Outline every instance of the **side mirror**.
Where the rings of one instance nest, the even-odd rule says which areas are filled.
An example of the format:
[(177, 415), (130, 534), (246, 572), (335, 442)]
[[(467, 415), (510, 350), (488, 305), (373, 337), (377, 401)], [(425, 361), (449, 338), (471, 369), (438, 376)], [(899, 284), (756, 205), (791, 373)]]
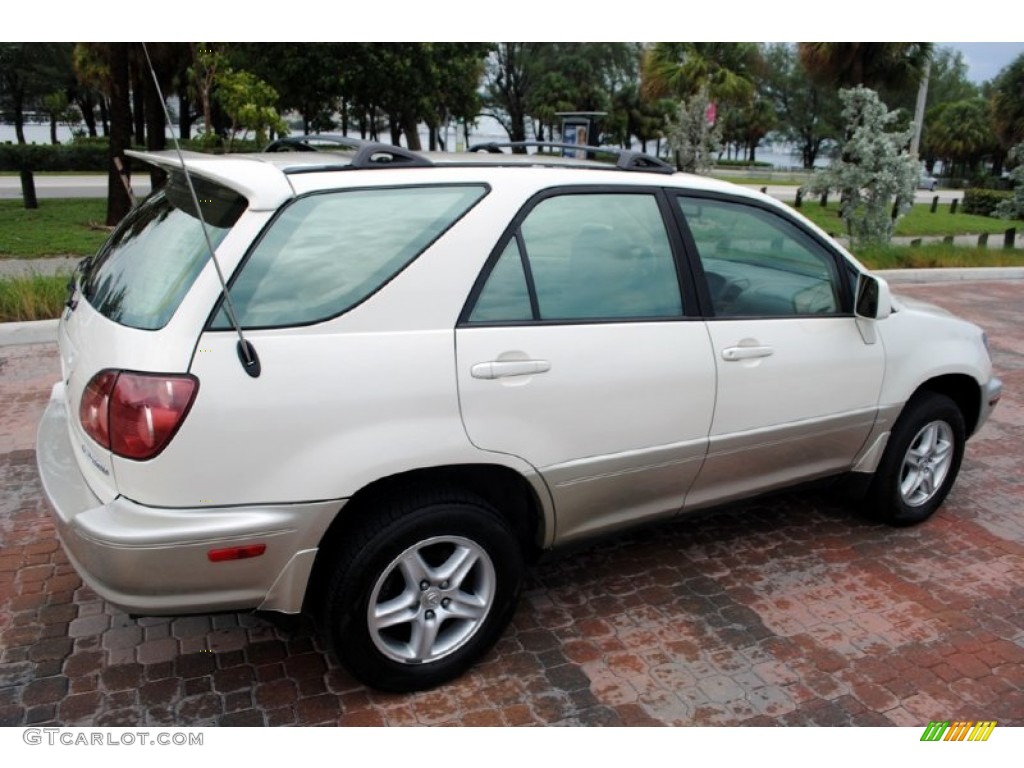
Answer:
[(855, 307), (855, 314), (859, 317), (878, 320), (888, 317), (891, 312), (891, 296), (888, 284), (884, 279), (863, 273), (858, 278)]

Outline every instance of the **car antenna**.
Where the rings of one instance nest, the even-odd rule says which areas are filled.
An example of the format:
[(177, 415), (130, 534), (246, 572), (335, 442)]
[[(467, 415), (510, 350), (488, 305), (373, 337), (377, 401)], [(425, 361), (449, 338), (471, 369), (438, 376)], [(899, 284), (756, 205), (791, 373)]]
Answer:
[[(235, 312), (222, 270), (216, 255), (195, 189), (178, 140), (171, 130), (171, 137), (202, 229), (209, 254), (214, 265), (221, 287), (225, 310), (232, 325), (238, 335), (237, 354), (245, 372), (253, 378), (259, 377), (261, 370), (261, 365), (254, 346), (245, 338)], [(145, 42), (141, 43), (148, 67), (168, 126), (172, 125), (169, 111)]]

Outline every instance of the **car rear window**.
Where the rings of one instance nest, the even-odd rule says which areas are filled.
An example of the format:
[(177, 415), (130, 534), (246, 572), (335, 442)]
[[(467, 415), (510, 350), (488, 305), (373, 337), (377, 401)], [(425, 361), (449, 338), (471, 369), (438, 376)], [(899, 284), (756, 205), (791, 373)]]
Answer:
[[(354, 307), (384, 285), (427, 248), (488, 192), (484, 185), (447, 185), (443, 186), (360, 189), (315, 194), (295, 200), (281, 212), (251, 251), (229, 289), (239, 323), (246, 328), (275, 327), (308, 324), (334, 317)], [(212, 327), (219, 330), (231, 327), (223, 308), (215, 316)]]
[[(94, 257), (87, 261), (81, 277), (81, 290), (84, 297), (99, 313), (122, 325), (145, 330), (160, 329), (169, 321), (210, 256), (202, 227), (184, 177), (172, 175), (165, 189), (150, 196), (146, 201), (129, 213)], [(246, 208), (247, 200), (236, 192), (193, 175), (192, 179), (212, 244), (216, 248)]]

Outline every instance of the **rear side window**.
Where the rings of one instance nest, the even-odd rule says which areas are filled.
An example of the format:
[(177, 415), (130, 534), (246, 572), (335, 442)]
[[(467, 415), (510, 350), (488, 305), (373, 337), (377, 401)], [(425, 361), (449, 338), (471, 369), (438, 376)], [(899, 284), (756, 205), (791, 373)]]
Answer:
[[(246, 328), (273, 327), (308, 324), (337, 316), (366, 299), (410, 263), (486, 194), (486, 186), (474, 185), (350, 190), (313, 195), (298, 199), (283, 210), (253, 249), (229, 290), (240, 324)], [(231, 326), (222, 308), (212, 326), (220, 330)]]
[[(119, 324), (145, 330), (155, 330), (163, 327), (169, 320), (209, 259), (209, 253), (202, 227), (183, 177), (173, 174), (165, 190), (155, 194), (128, 215), (83, 270), (81, 288), (84, 298), (100, 313)], [(232, 190), (194, 176), (192, 178), (213, 247), (218, 246), (247, 206), (246, 199)]]

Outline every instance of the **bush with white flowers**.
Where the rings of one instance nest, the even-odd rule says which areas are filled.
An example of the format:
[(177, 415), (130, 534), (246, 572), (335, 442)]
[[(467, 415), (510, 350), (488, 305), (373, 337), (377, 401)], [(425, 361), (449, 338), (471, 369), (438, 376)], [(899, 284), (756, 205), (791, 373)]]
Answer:
[(842, 115), (846, 129), (840, 155), (827, 169), (817, 172), (803, 189), (813, 195), (837, 191), (841, 199), (840, 212), (853, 245), (884, 244), (891, 239), (895, 223), (892, 214), (894, 201), (900, 216), (911, 208), (920, 172), (920, 163), (907, 149), (911, 131), (890, 130), (898, 116), (896, 111), (890, 112), (874, 91), (863, 87), (840, 90), (839, 96), (843, 105)]
[(678, 170), (686, 172), (703, 174), (708, 172), (713, 164), (713, 156), (721, 147), (721, 125), (713, 125), (709, 120), (709, 100), (705, 89), (687, 99), (681, 100), (676, 114), (669, 119), (666, 138)]
[(998, 204), (992, 215), (1007, 219), (1024, 219), (1024, 143), (1020, 143), (1010, 149), (1008, 155), (1011, 161), (1016, 162), (1017, 166), (1010, 172), (1009, 177), (1014, 184), (1013, 197)]

